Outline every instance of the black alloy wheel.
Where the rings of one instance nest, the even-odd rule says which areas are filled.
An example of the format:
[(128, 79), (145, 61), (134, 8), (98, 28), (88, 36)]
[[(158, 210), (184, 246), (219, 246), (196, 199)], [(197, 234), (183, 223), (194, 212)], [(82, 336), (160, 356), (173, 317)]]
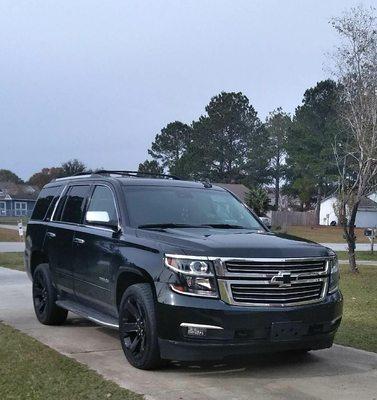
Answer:
[(47, 311), (48, 297), (48, 293), (44, 275), (39, 269), (34, 275), (33, 286), (33, 294), (34, 306), (36, 314), (38, 318), (44, 319)]
[(52, 283), (49, 266), (48, 264), (40, 264), (36, 269), (33, 275), (33, 279), (32, 294), (35, 313), (38, 319), (42, 324), (49, 325), (60, 325), (66, 321), (68, 311), (59, 307), (55, 303), (57, 299), (57, 291)]
[(134, 357), (142, 357), (144, 352), (146, 348), (146, 323), (144, 314), (141, 306), (137, 300), (134, 296), (130, 296), (127, 300), (124, 311), (122, 325), (124, 345), (132, 353)]
[(149, 284), (135, 284), (128, 288), (123, 295), (119, 312), (119, 331), (122, 348), (128, 361), (134, 366), (141, 369), (151, 369), (156, 368), (162, 364), (159, 351), (155, 310), (155, 305), (152, 291)]

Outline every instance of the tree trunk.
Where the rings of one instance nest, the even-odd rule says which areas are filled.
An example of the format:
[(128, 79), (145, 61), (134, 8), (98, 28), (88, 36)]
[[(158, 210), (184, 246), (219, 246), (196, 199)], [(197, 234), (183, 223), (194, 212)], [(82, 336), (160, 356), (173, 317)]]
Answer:
[(345, 220), (344, 226), (344, 230), (348, 246), (349, 265), (351, 273), (358, 273), (359, 271), (356, 262), (355, 251), (356, 247), (355, 224), (356, 217), (358, 209), (359, 202), (355, 202), (352, 208), (349, 222), (347, 227), (347, 224)]
[(279, 206), (280, 190), (280, 178), (278, 174), (275, 179), (275, 208), (277, 212), (279, 210)]
[(358, 266), (357, 268), (356, 262), (355, 251), (350, 251), (349, 249), (349, 259), (350, 271), (354, 273), (358, 273), (359, 271)]

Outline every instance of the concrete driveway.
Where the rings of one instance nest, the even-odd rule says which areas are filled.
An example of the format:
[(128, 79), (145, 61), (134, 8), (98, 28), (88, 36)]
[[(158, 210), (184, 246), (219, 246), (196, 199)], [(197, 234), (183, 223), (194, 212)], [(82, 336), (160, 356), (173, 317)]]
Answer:
[(332, 349), (313, 352), (306, 356), (280, 355), (260, 355), (252, 358), (248, 361), (236, 361), (229, 363), (200, 366), (191, 364), (181, 365), (174, 363), (162, 371), (139, 371), (130, 366), (124, 358), (116, 332), (95, 325), (71, 314), (66, 324), (60, 327), (48, 327), (39, 324), (33, 314), (31, 299), (31, 285), (25, 273), (0, 268), (0, 319), (64, 354), (71, 357), (95, 370), (105, 377), (116, 382), (121, 386), (146, 395), (148, 399), (169, 400), (205, 400), (258, 399), (285, 400), (346, 399), (371, 400), (377, 398), (377, 354), (335, 345)]

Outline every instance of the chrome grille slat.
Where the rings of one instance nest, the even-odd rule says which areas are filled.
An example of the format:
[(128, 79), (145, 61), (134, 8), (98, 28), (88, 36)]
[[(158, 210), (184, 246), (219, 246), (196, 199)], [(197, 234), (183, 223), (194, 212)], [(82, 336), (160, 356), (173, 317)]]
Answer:
[(298, 291), (283, 293), (284, 292), (278, 293), (269, 292), (259, 293), (247, 291), (235, 291), (232, 287), (232, 292), (234, 297), (245, 296), (251, 296), (249, 297), (256, 296), (266, 296), (268, 293), (268, 296), (272, 296), (276, 297), (278, 296), (282, 298), (287, 298), (288, 296), (295, 295), (301, 295), (310, 294), (314, 295), (319, 294), (321, 288), (317, 289), (309, 290), (296, 292)]
[(218, 259), (216, 268), (220, 290), (221, 298), (230, 304), (246, 306), (289, 306), (314, 303), (322, 300), (325, 296), (327, 290), (329, 267), (329, 258), (322, 258), (294, 259)]
[[(242, 270), (238, 268), (236, 269), (232, 269), (228, 267), (228, 271), (232, 272), (245, 273), (256, 273), (267, 274), (265, 273), (271, 274), (275, 274), (279, 272), (280, 271), (288, 271), (288, 272), (292, 271), (292, 268), (288, 269), (282, 269), (284, 268), (276, 269), (265, 269), (265, 270), (257, 268), (249, 269), (242, 269)], [(322, 267), (321, 269), (294, 269), (295, 274), (296, 273), (306, 273), (317, 272), (321, 272), (323, 271)]]
[(262, 264), (258, 262), (253, 263), (231, 262), (227, 262), (227, 266), (234, 267), (241, 267), (245, 268), (250, 267), (270, 268), (272, 266), (279, 266), (282, 268), (293, 268), (302, 267), (313, 268), (311, 267), (318, 268), (322, 268), (324, 267), (324, 263), (309, 263), (305, 264), (301, 263), (293, 264), (295, 263), (274, 263)]
[[(310, 296), (303, 296), (295, 297), (284, 299), (285, 302), (296, 301), (301, 301), (305, 299), (306, 300), (310, 298), (311, 300), (312, 298), (314, 299), (318, 297), (316, 295), (312, 295)], [(280, 303), (282, 299), (264, 298), (263, 301), (265, 302), (274, 303), (272, 302)], [(252, 298), (248, 298), (250, 297), (246, 298), (245, 297), (245, 301), (250, 302), (248, 301), (256, 302), (260, 301), (260, 299)], [(243, 299), (238, 297), (237, 298), (238, 301), (243, 301)]]
[[(288, 290), (308, 289), (315, 288), (315, 285), (292, 285), (291, 287), (287, 288), (276, 287), (272, 286), (262, 285), (256, 286), (258, 285), (253, 285), (253, 290), (256, 291), (261, 291), (270, 290), (279, 292), (280, 291), (284, 292)], [(233, 290), (249, 290), (248, 286), (242, 285), (243, 286), (238, 285), (232, 285)], [(320, 281), (319, 283), (316, 284), (317, 288), (319, 289), (321, 285)]]
[(285, 263), (277, 262), (265, 263), (255, 262), (253, 263), (233, 262), (229, 261), (231, 262), (226, 262), (226, 267), (229, 272), (238, 273), (270, 273), (275, 274), (281, 271), (293, 271), (296, 273), (301, 273), (322, 272), (325, 270), (326, 266), (324, 261), (320, 262), (295, 263), (289, 262)]

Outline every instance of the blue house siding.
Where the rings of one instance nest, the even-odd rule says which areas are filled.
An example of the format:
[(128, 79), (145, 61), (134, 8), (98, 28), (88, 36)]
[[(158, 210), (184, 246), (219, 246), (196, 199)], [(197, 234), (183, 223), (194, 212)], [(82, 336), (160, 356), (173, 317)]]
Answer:
[(26, 184), (17, 184), (10, 182), (0, 182), (0, 216), (7, 216), (18, 217), (25, 216), (30, 217), (34, 208), (39, 193), (39, 189), (30, 185)]
[(35, 206), (36, 200), (11, 199), (13, 200), (0, 200), (0, 216), (25, 216), (30, 217)]

